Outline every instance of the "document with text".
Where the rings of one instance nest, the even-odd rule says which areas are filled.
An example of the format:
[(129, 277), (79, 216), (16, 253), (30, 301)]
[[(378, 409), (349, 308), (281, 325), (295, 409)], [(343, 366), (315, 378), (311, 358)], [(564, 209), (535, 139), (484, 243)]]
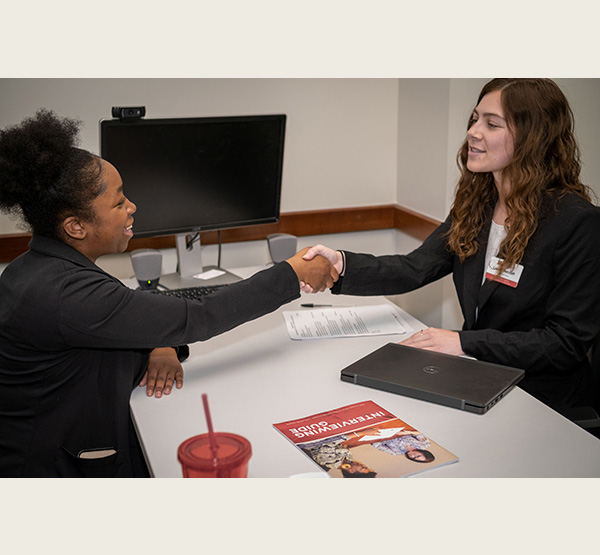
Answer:
[(290, 338), (294, 340), (305, 340), (346, 337), (403, 334), (413, 331), (412, 328), (397, 310), (391, 305), (382, 303), (382, 305), (347, 307), (332, 307), (309, 310), (284, 311), (283, 314)]

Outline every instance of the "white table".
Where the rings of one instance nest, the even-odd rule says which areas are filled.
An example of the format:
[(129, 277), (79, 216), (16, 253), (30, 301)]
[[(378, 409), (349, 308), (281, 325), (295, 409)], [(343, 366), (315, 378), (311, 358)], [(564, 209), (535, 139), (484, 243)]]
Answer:
[[(177, 458), (177, 448), (187, 438), (207, 431), (201, 396), (207, 392), (215, 430), (240, 434), (251, 441), (253, 453), (249, 467), (249, 477), (284, 477), (320, 472), (317, 466), (273, 428), (273, 424), (313, 414), (364, 400), (374, 401), (459, 457), (458, 463), (421, 472), (414, 478), (469, 477), (600, 477), (600, 441), (517, 387), (484, 415), (478, 415), (340, 381), (341, 369), (386, 343), (404, 340), (402, 335), (297, 341), (290, 340), (281, 311), (298, 309), (303, 301), (339, 305), (364, 305), (390, 302), (382, 297), (345, 297), (322, 293), (303, 297), (273, 313), (204, 342), (191, 345), (190, 359), (184, 363), (184, 387), (160, 399), (146, 397), (144, 389), (138, 388), (131, 397), (132, 412), (154, 476), (159, 477), (181, 477), (181, 468)], [(425, 326), (411, 316), (401, 311), (416, 331)], [(236, 271), (244, 277), (251, 271)]]

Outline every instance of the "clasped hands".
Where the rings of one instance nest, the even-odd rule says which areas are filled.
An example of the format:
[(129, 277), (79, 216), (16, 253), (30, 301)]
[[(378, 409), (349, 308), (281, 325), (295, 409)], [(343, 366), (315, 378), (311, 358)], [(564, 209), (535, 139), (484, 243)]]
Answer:
[(287, 260), (297, 274), (300, 284), (301, 291), (305, 293), (312, 293), (321, 292), (330, 287), (339, 279), (343, 264), (342, 256), (340, 252), (331, 249), (322, 245), (317, 245), (303, 249)]

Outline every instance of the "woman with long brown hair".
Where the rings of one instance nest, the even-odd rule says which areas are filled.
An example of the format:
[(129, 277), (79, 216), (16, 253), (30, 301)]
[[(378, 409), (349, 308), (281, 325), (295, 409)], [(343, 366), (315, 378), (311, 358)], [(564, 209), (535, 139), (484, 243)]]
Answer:
[(452, 273), (464, 320), (462, 331), (426, 328), (402, 343), (407, 345), (454, 355), (469, 355), (479, 359), (524, 369), (527, 373), (519, 386), (557, 410), (590, 402), (591, 369), (586, 354), (600, 328), (600, 209), (591, 202), (590, 189), (581, 183), (579, 151), (575, 137), (573, 115), (565, 95), (553, 81), (546, 79), (494, 79), (484, 86), (468, 123), (466, 138), (457, 156), (461, 174), (449, 217), (416, 250), (407, 255), (379, 256), (337, 251), (318, 245), (305, 254), (306, 259), (318, 253), (327, 256), (340, 272), (340, 279), (332, 289), (333, 293), (355, 295), (388, 295), (406, 293)]

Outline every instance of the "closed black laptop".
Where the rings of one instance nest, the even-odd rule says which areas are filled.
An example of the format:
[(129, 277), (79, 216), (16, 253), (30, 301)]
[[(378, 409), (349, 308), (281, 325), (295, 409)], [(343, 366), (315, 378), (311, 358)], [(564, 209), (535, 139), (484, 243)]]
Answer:
[(515, 386), (524, 377), (524, 371), (510, 367), (408, 347), (394, 343), (389, 343), (342, 370), (341, 380), (440, 404), (471, 412), (482, 414), (486, 412)]

